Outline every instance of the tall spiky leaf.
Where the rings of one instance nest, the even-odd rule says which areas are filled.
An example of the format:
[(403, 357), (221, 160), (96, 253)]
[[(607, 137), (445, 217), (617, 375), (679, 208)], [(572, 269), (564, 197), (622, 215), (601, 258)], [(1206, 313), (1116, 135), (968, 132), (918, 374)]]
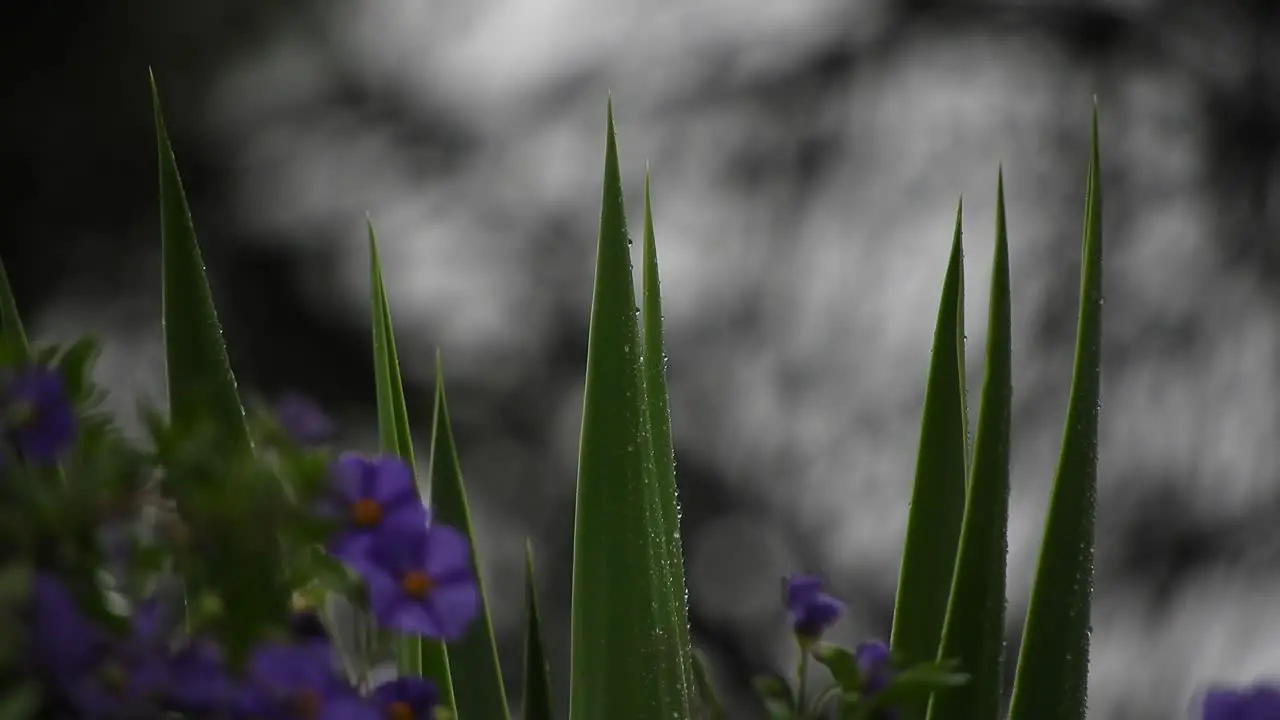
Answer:
[[(958, 203), (952, 246), (939, 306), (923, 409), (917, 464), (893, 619), (891, 646), (896, 654), (914, 663), (934, 660), (937, 653), (954, 570), (957, 543), (964, 510), (967, 440), (964, 365), (964, 303), (962, 225), (963, 207)], [(919, 720), (927, 709), (923, 702), (900, 708), (901, 720)]]
[(553, 702), (536, 595), (536, 588), (532, 545), (526, 542), (525, 600), (526, 604), (526, 626), (524, 650), (523, 703), (523, 720), (554, 720)]
[(636, 319), (636, 304), (613, 120), (610, 104), (596, 273), (590, 324), (576, 500), (572, 594), (571, 689), (570, 717), (579, 720), (651, 720), (689, 717), (688, 685), (654, 669), (676, 667), (683, 661), (676, 638), (682, 621), (670, 610), (677, 605), (668, 585), (663, 541), (656, 537), (652, 460)]
[(16, 359), (23, 363), (31, 361), (31, 350), (4, 265), (0, 261), (0, 340), (8, 351), (18, 354)]
[(1003, 663), (1012, 386), (1011, 371), (1011, 314), (1009, 254), (1005, 218), (1002, 172), (997, 185), (995, 254), (991, 282), (985, 375), (958, 556), (938, 659), (958, 660), (960, 668), (971, 677), (967, 683), (934, 695), (928, 714), (929, 720), (997, 719), (1001, 708)]
[(666, 611), (677, 618), (674, 652), (680, 664), (663, 670), (679, 674), (671, 681), (684, 683), (687, 693), (696, 687), (689, 631), (686, 582), (680, 531), (680, 511), (666, 373), (666, 358), (658, 263), (652, 213), (651, 191), (648, 172), (646, 172), (642, 260), (642, 360), (653, 477), (650, 482), (660, 527), (655, 531), (662, 545), (665, 591), (661, 596), (672, 604)]
[(1010, 711), (1011, 720), (1079, 720), (1085, 715), (1089, 653), (1097, 468), (1097, 445), (1101, 376), (1102, 300), (1102, 210), (1096, 106), (1092, 117), (1090, 159), (1087, 174), (1080, 307), (1073, 373), (1062, 447), (1050, 500), (1037, 572), (1027, 614)]
[(244, 413), (226, 351), (189, 210), (162, 114), (158, 91), (152, 74), (151, 86), (159, 163), (159, 192), (161, 225), (163, 321), (169, 413), (174, 429), (189, 431), (196, 428), (214, 433), (213, 440), (230, 452), (244, 451), (250, 444)]
[(479, 615), (465, 636), (460, 640), (449, 644), (446, 648), (450, 671), (467, 681), (454, 689), (455, 701), (460, 718), (482, 718), (505, 719), (510, 717), (489, 609), (459, 461), (456, 449), (447, 405), (442, 364), (437, 353), (436, 364), (436, 406), (430, 465), (430, 496), (433, 522), (440, 522), (456, 528), (465, 534), (472, 547), (472, 566), (480, 591), (482, 602)]
[[(374, 229), (369, 221), (368, 230), (371, 276), (371, 314), (379, 439), (381, 452), (397, 455), (416, 471), (411, 437), (389, 307), (383, 282)], [(436, 681), (440, 691), (440, 704), (454, 711), (454, 695), (448, 659), (443, 642), (406, 636), (396, 638), (397, 668), (402, 675), (422, 675)]]

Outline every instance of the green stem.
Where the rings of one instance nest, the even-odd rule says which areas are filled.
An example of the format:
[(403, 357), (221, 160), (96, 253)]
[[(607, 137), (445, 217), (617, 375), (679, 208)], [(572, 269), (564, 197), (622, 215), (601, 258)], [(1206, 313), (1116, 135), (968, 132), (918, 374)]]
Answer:
[(809, 714), (806, 707), (807, 675), (810, 654), (807, 647), (802, 643), (800, 648), (801, 652), (797, 669), (797, 689), (795, 713), (796, 720), (807, 720)]

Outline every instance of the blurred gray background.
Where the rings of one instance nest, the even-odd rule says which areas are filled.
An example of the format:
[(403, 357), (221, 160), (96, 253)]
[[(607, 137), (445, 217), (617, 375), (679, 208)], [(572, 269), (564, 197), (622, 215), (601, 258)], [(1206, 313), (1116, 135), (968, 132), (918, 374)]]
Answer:
[(693, 628), (733, 699), (733, 718), (757, 716), (744, 691), (751, 674), (788, 668), (794, 658), (778, 599), (778, 577), (795, 569), (823, 572), (851, 608), (834, 635), (844, 641), (887, 634), (906, 514), (928, 353), (957, 197), (965, 196), (971, 389), (978, 387), (997, 165), (1004, 163), (1014, 277), (1015, 413), (1009, 592), (1010, 653), (1016, 652), (1065, 406), (1073, 339), (1089, 111), (1098, 96), (1106, 198), (1107, 306), (1091, 720), (1180, 718), (1204, 683), (1280, 674), (1280, 127), (1280, 4), (1270, 0), (782, 0), (397, 0), (252, 2), (247, 0), (62, 4), (17, 0), (0, 8), (0, 167), (4, 175), (0, 249), (34, 334), (49, 340), (98, 331), (109, 345), (100, 372), (126, 413), (136, 393), (160, 397), (155, 164), (145, 67), (154, 65), (240, 383), (269, 398), (290, 389), (315, 395), (341, 420), (346, 444), (374, 447), (364, 214), (377, 224), (414, 421), (428, 426), (434, 348), (440, 347), (503, 653), (519, 654), (523, 539), (535, 540), (558, 686), (565, 682), (572, 500), (607, 93), (614, 97), (631, 218), (638, 219), (645, 162), (652, 164)]

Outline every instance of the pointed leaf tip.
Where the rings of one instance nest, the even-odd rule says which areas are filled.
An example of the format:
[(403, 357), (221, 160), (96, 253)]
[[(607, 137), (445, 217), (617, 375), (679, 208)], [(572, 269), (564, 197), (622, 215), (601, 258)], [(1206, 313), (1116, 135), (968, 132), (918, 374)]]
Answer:
[(489, 718), (504, 720), (510, 717), (496, 646), (496, 635), (493, 628), (479, 550), (473, 529), (462, 470), (450, 420), (442, 362), (437, 353), (435, 407), (429, 470), (429, 489), (433, 520), (454, 528), (465, 536), (471, 548), (471, 569), (481, 596), (481, 608), (468, 633), (461, 640), (448, 644), (447, 649), (450, 672), (468, 681), (455, 688), (455, 700), (459, 717)]
[(1001, 706), (1009, 480), (1011, 397), (1011, 311), (1008, 248), (1002, 183), (998, 176), (995, 226), (996, 232), (990, 292), (985, 374), (953, 584), (943, 631), (940, 658), (957, 661), (971, 678), (965, 686), (934, 694), (928, 715), (929, 720), (963, 720), (998, 717)]
[(1009, 712), (1010, 720), (1077, 720), (1085, 715), (1090, 642), (1090, 623), (1094, 549), (1101, 373), (1103, 256), (1102, 199), (1095, 115), (1087, 174), (1078, 323), (1073, 370), (1061, 450), (1054, 479), (1035, 578), (1028, 607)]
[[(946, 613), (965, 504), (967, 456), (967, 440), (964, 359), (964, 310), (962, 206), (958, 204), (951, 250), (940, 299), (921, 421), (916, 467), (891, 634), (891, 645), (908, 663), (927, 662), (936, 659)], [(902, 720), (921, 720), (927, 707), (919, 701), (899, 707)]]
[(162, 310), (170, 420), (175, 426), (212, 432), (216, 440), (229, 450), (248, 449), (250, 444), (244, 413), (230, 364), (185, 193), (165, 124), (158, 91), (153, 81), (152, 92), (158, 161), (158, 183), (162, 260)]

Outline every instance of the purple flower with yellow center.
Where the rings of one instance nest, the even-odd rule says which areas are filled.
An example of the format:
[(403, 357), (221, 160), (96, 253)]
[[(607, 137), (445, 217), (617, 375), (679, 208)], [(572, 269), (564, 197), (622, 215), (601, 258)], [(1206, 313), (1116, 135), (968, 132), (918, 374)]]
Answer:
[(51, 575), (37, 576), (33, 601), (32, 639), (37, 663), (48, 673), (70, 703), (86, 717), (129, 717), (155, 711), (160, 705), (168, 680), (169, 651), (166, 642), (168, 615), (159, 602), (143, 602), (134, 612), (129, 633), (123, 638), (113, 637), (83, 616), (65, 587)]
[(454, 528), (434, 523), (428, 527), (381, 533), (364, 560), (354, 566), (365, 581), (372, 611), (381, 625), (400, 632), (448, 641), (460, 639), (480, 609), (480, 598), (470, 559), (470, 548), (467, 539)]
[(291, 393), (282, 397), (275, 408), (276, 416), (282, 430), (295, 442), (303, 446), (316, 446), (330, 441), (336, 432), (333, 422), (314, 401), (302, 395)]
[(1211, 688), (1202, 699), (1201, 714), (1202, 720), (1273, 720), (1280, 719), (1280, 689), (1270, 685), (1259, 684), (1242, 688)]
[(313, 640), (305, 642), (273, 642), (258, 647), (249, 657), (247, 677), (236, 705), (239, 716), (263, 720), (378, 720), (378, 713), (370, 704), (363, 700), (336, 670), (332, 647), (327, 643)]
[(4, 428), (12, 435), (20, 456), (36, 462), (53, 462), (70, 443), (74, 435), (75, 423), (74, 410), (66, 395), (61, 376), (55, 371), (39, 365), (21, 370), (11, 379), (3, 401)]
[(370, 458), (349, 452), (343, 454), (335, 461), (331, 470), (330, 494), (323, 503), (322, 512), (339, 520), (341, 526), (328, 543), (328, 549), (335, 557), (353, 564), (365, 555), (378, 535), (385, 532), (421, 530), (427, 525), (429, 517), (418, 493), (412, 471), (404, 462), (392, 456)]
[(384, 683), (373, 690), (369, 699), (379, 712), (382, 720), (431, 720), (434, 715), (434, 709), (438, 701), (437, 687), (429, 680), (417, 677), (402, 677)]
[(823, 591), (821, 579), (815, 575), (797, 574), (784, 578), (784, 604), (790, 615), (794, 632), (802, 644), (811, 644), (817, 641), (821, 636), (843, 613), (844, 604)]

